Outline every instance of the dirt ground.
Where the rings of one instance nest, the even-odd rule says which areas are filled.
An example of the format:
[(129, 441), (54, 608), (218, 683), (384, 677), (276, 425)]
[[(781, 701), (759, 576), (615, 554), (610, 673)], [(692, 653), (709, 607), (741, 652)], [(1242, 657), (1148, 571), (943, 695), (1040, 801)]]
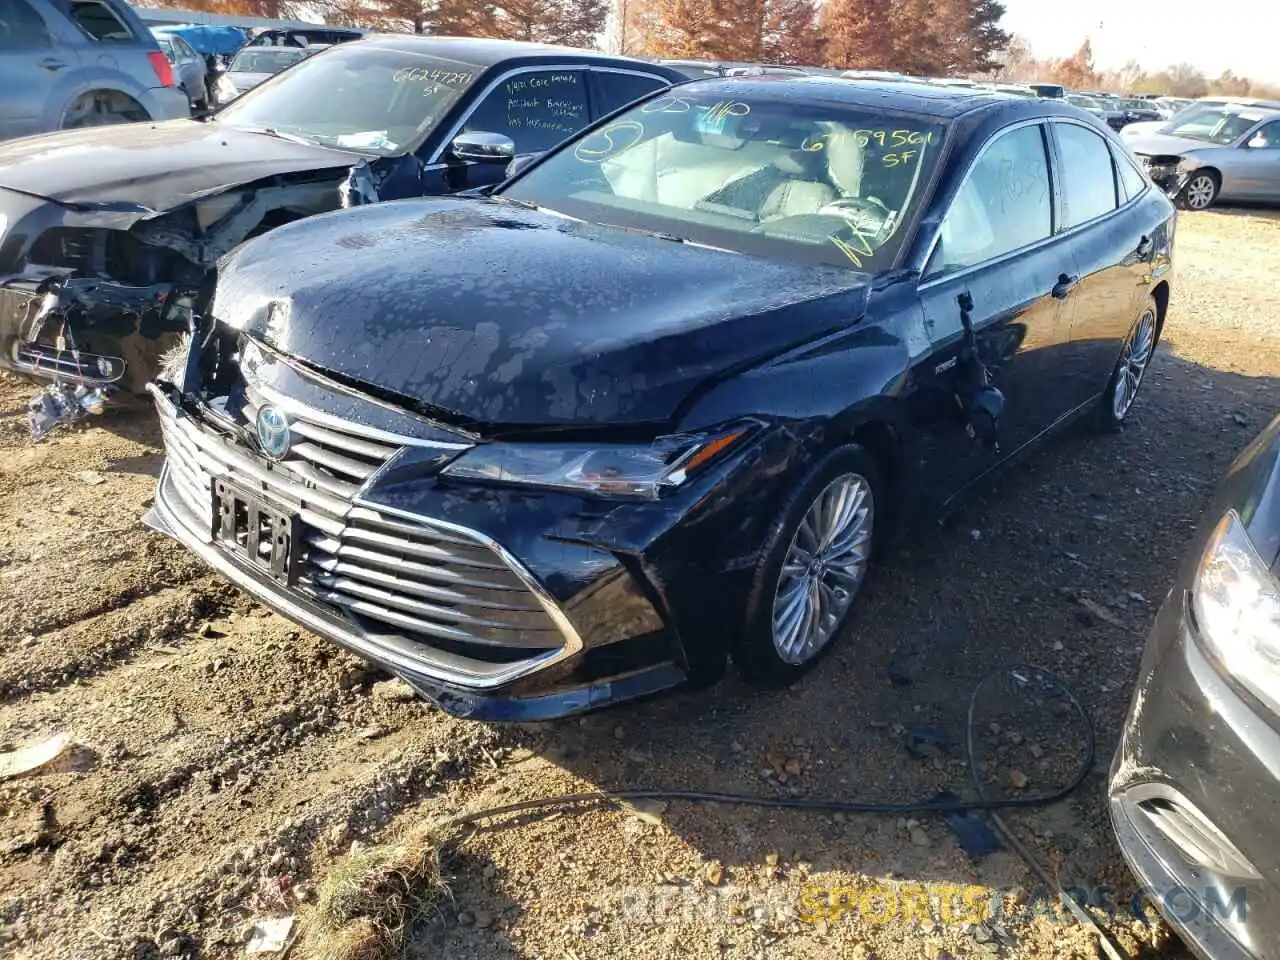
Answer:
[[(1264, 210), (1181, 215), (1174, 300), (1163, 343), (1126, 431), (1102, 438), (1077, 428), (1009, 474), (930, 540), (894, 551), (870, 582), (851, 629), (831, 658), (795, 689), (761, 696), (734, 680), (573, 721), (502, 728), (449, 719), (343, 653), (252, 603), (137, 520), (150, 501), (161, 458), (157, 428), (145, 412), (120, 414), (32, 445), (24, 429), (28, 385), (0, 379), (0, 750), (12, 750), (62, 731), (77, 744), (49, 771), (0, 783), (0, 955), (16, 958), (240, 957), (253, 918), (296, 914), (306, 923), (320, 882), (351, 846), (380, 843), (430, 816), (566, 791), (658, 785), (785, 796), (907, 800), (965, 786), (960, 741), (968, 692), (988, 670), (1021, 661), (1057, 672), (1095, 716), (1099, 747), (1092, 774), (1069, 800), (1007, 818), (1065, 884), (1113, 888), (1119, 909), (1106, 925), (1132, 955), (1181, 957), (1171, 935), (1128, 914), (1134, 887), (1114, 846), (1105, 812), (1103, 786), (1145, 633), (1212, 488), (1236, 452), (1279, 410), (1280, 217)], [(1008, 849), (972, 861), (939, 817), (841, 816), (678, 803), (546, 817), (465, 835), (443, 861), (452, 894), (417, 924), (409, 956), (464, 958), (783, 958), (1094, 957), (1092, 942), (1078, 925), (1037, 912), (1034, 893), (1011, 897), (1008, 915), (979, 925), (936, 901), (941, 886), (1033, 889), (1041, 884)], [(1033, 714), (994, 728), (983, 718), (983, 743), (1043, 790), (1066, 777), (1077, 732)], [(882, 891), (862, 908), (816, 917), (813, 906), (848, 889)], [(923, 725), (943, 736), (918, 758), (904, 749), (904, 736)], [(934, 899), (932, 912), (909, 908), (919, 884)]]

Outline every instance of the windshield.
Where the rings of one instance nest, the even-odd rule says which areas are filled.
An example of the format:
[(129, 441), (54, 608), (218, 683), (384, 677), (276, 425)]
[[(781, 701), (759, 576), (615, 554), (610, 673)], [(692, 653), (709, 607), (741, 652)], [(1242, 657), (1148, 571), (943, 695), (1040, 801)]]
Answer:
[(1233, 144), (1262, 119), (1262, 114), (1252, 111), (1229, 110), (1220, 107), (1201, 110), (1187, 117), (1175, 120), (1166, 126), (1163, 132), (1178, 137), (1223, 145)]
[(600, 128), (572, 140), (499, 194), (586, 221), (659, 233), (666, 237), (781, 259), (833, 264), (872, 272), (889, 267), (903, 238), (903, 227), (922, 198), (946, 133), (941, 125), (909, 115), (830, 103), (808, 103), (738, 95), (738, 84), (709, 82), (644, 101)]
[(436, 124), (479, 75), (479, 68), (450, 60), (355, 42), (343, 44), (309, 57), (231, 103), (217, 115), (217, 121), (243, 129), (266, 130), (326, 145), (386, 156), (396, 154)]
[(298, 49), (245, 49), (238, 53), (231, 62), (228, 68), (228, 72), (271, 74), (277, 73), (306, 57), (306, 51)]
[(1074, 94), (1070, 94), (1065, 98), (1071, 103), (1086, 109), (1104, 109), (1098, 101), (1086, 96)]

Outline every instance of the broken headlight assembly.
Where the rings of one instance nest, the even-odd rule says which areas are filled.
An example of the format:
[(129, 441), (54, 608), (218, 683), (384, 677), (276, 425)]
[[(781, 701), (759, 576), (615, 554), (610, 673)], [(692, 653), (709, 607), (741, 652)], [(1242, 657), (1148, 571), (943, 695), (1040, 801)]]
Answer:
[(1228, 674), (1276, 712), (1280, 714), (1280, 582), (1257, 552), (1238, 515), (1232, 510), (1219, 522), (1203, 554), (1192, 588), (1191, 609), (1200, 639)]
[(489, 481), (502, 484), (577, 491), (607, 497), (654, 499), (680, 486), (742, 443), (755, 431), (755, 424), (740, 424), (723, 430), (704, 434), (660, 438), (648, 444), (494, 443), (473, 448), (443, 469), (443, 475), (455, 479)]

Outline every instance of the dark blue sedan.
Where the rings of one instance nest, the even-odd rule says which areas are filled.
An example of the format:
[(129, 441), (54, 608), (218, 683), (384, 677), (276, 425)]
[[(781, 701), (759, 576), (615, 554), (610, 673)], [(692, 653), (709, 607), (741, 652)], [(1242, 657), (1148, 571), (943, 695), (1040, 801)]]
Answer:
[(903, 517), (945, 508), (968, 487), (1079, 414), (1117, 430), (1129, 414), (1167, 317), (1175, 211), (1104, 125), (1065, 103), (909, 83), (769, 77), (698, 81), (655, 94), (585, 130), (486, 196), (379, 204), (300, 221), (245, 244), (223, 262), (194, 347), (154, 385), (169, 455), (150, 522), (283, 614), (399, 674), (449, 710), (476, 717), (527, 718), (565, 714), (719, 674), (729, 660), (761, 686), (790, 683), (819, 661), (848, 624), (873, 555)]

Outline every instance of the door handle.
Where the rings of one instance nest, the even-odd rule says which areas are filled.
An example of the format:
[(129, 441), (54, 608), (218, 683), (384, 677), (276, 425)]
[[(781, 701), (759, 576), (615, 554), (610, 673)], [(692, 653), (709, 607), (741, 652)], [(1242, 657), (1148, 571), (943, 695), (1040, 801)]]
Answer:
[(56, 71), (65, 67), (66, 65), (65, 61), (53, 57), (49, 57), (40, 61), (40, 66), (45, 69), (51, 71)]
[(1151, 254), (1153, 247), (1152, 237), (1145, 235), (1141, 237), (1136, 249), (1137, 255), (1141, 258), (1146, 258)]
[(1064, 300), (1080, 281), (1079, 275), (1070, 275), (1063, 273), (1059, 277), (1057, 282), (1052, 289), (1052, 296), (1057, 299)]

